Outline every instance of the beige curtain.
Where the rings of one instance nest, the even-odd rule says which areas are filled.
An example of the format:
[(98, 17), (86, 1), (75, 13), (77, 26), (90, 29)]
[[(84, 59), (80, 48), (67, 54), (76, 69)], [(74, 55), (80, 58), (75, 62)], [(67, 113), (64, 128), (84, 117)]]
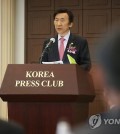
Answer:
[[(0, 83), (1, 83), (4, 76), (5, 71), (7, 66), (7, 64), (11, 64), (14, 63), (14, 34), (15, 18), (14, 20), (15, 14), (15, 0), (0, 0)], [(0, 98), (0, 118), (7, 119), (8, 115), (7, 108), (7, 103), (3, 102)]]

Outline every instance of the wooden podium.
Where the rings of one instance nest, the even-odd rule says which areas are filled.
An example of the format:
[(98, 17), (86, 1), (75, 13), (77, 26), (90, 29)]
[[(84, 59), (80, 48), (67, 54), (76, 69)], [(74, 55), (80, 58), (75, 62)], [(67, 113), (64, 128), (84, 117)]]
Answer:
[(20, 65), (10, 64), (7, 68), (3, 81), (0, 92), (0, 96), (3, 101), (8, 101), (8, 116), (10, 120), (14, 120), (19, 123), (22, 124), (26, 131), (26, 134), (55, 134), (56, 126), (57, 122), (61, 120), (66, 120), (72, 125), (79, 123), (87, 119), (88, 115), (89, 107), (89, 102), (93, 101), (95, 96), (94, 92), (94, 88), (90, 74), (79, 67), (81, 66), (75, 65), (48, 65), (30, 64)]

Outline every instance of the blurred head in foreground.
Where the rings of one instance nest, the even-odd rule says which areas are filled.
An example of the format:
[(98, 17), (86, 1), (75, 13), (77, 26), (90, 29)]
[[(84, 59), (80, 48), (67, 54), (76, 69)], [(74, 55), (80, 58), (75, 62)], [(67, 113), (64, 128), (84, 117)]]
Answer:
[(120, 106), (120, 31), (117, 31), (108, 36), (105, 40), (100, 43), (101, 47), (99, 51), (97, 57), (98, 55), (98, 61), (99, 69), (101, 73), (101, 79), (102, 79), (104, 83), (103, 87), (104, 86), (103, 92), (104, 92), (105, 99), (110, 107), (110, 108), (114, 106)]

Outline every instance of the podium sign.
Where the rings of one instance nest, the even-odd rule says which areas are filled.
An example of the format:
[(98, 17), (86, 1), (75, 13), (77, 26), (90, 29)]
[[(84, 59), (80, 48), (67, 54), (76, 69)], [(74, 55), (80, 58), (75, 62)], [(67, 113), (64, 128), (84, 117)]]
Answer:
[[(6, 101), (26, 101), (30, 102), (37, 101), (60, 101), (64, 100), (75, 101), (75, 100), (79, 101), (92, 101), (94, 96), (94, 90), (93, 85), (90, 77), (88, 73), (82, 69), (77, 65), (38, 65), (30, 64), (22, 65), (17, 65), (10, 64), (7, 68), (3, 82), (1, 88), (0, 94), (3, 100)], [(86, 97), (86, 100), (83, 99), (83, 97)]]
[(93, 101), (95, 96), (94, 92), (94, 88), (91, 77), (88, 72), (85, 71), (77, 65), (46, 65), (32, 64), (18, 65), (13, 64), (9, 64), (6, 71), (1, 88), (0, 92), (0, 96), (3, 100), (8, 102), (8, 115), (10, 119), (13, 119), (21, 123), (25, 127), (28, 134), (37, 134), (41, 133), (48, 134), (54, 134), (55, 132), (56, 123), (63, 117), (69, 120), (70, 123), (73, 124), (77, 122), (80, 122), (86, 119), (88, 115), (88, 106), (89, 102)]

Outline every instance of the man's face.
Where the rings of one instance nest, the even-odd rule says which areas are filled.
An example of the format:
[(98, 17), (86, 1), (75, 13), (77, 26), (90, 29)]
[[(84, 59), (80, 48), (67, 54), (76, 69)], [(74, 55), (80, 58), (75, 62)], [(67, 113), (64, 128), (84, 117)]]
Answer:
[(65, 36), (68, 32), (70, 27), (72, 27), (72, 23), (69, 22), (69, 17), (67, 13), (60, 13), (56, 15), (54, 21), (55, 28), (58, 34), (62, 35), (60, 36)]

